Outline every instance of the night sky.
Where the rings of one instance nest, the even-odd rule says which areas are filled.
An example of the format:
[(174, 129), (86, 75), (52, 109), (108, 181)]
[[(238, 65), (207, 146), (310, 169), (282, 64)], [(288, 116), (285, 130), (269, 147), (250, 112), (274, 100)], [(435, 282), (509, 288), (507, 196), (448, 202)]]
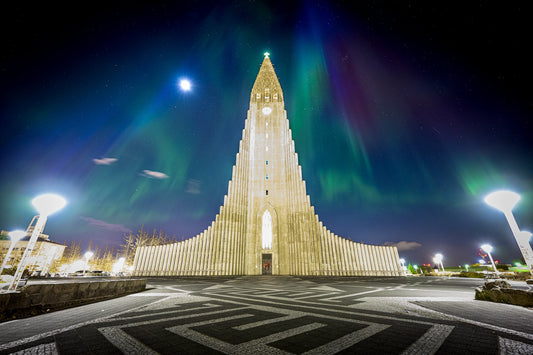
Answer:
[[(44, 232), (59, 243), (81, 240), (85, 248), (91, 240), (100, 247), (121, 245), (123, 234), (140, 228), (161, 230), (180, 239), (201, 233), (215, 217), (226, 193), (249, 104), (250, 92), (265, 51), (269, 51), (284, 93), (287, 113), (311, 203), (326, 226), (338, 235), (371, 244), (399, 243), (400, 254), (410, 263), (429, 263), (436, 252), (443, 253), (445, 266), (476, 262), (479, 245), (488, 242), (494, 246), (493, 256), (503, 262), (514, 262), (521, 255), (503, 214), (482, 203), (484, 195), (501, 187), (521, 193), (522, 199), (514, 210), (520, 228), (533, 231), (532, 87), (531, 14), (520, 1), (501, 5), (487, 1), (457, 2), (345, 2), (207, 1), (139, 3), (110, 1), (60, 4), (19, 2), (1, 6), (0, 113), (1, 124), (0, 229), (24, 229), (35, 213), (30, 200), (41, 192), (56, 192), (69, 200), (67, 208), (50, 217)], [(183, 93), (176, 84), (182, 77), (191, 80), (193, 90)]]

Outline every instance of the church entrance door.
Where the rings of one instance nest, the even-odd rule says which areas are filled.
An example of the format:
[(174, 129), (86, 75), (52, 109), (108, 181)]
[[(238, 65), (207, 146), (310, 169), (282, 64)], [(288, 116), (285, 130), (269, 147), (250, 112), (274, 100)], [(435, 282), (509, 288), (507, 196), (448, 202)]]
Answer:
[(262, 254), (262, 275), (272, 275), (272, 254)]

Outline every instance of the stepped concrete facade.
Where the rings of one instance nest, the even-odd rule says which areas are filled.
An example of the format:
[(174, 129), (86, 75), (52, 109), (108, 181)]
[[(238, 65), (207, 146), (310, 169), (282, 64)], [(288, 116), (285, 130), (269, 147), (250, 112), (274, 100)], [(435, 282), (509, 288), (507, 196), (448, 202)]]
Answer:
[(403, 274), (396, 247), (370, 245), (359, 243), (337, 236), (324, 226), (315, 212), (307, 193), (284, 105), (283, 93), (268, 54), (266, 54), (252, 89), (249, 108), (227, 194), (217, 216), (210, 226), (197, 236), (181, 242), (165, 245), (139, 247), (136, 252), (133, 275), (140, 276), (263, 275), (328, 275), (337, 276), (352, 275), (399, 276)]

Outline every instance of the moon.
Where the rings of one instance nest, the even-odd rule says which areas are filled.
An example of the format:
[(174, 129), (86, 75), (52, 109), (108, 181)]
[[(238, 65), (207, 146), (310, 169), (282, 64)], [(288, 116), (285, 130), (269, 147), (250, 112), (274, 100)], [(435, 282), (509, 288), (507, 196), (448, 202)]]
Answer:
[(186, 92), (191, 91), (191, 82), (187, 79), (181, 79), (179, 82), (179, 86), (182, 91)]

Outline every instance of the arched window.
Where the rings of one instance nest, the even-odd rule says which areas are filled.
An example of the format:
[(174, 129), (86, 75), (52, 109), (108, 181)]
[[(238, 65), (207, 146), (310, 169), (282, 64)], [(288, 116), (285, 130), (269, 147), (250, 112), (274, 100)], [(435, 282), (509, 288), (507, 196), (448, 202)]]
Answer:
[(262, 248), (265, 249), (272, 249), (272, 220), (271, 215), (268, 210), (266, 210), (263, 215), (262, 220)]

